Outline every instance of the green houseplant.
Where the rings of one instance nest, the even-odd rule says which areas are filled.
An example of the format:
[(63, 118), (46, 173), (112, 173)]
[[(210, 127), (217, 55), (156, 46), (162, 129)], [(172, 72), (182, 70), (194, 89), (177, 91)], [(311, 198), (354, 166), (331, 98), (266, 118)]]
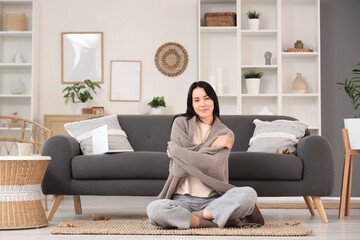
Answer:
[(259, 28), (260, 21), (260, 17), (261, 13), (255, 10), (251, 11), (248, 11), (246, 14), (248, 18), (249, 31), (250, 30), (258, 30)]
[(88, 79), (81, 83), (77, 83), (70, 86), (64, 88), (62, 92), (64, 93), (65, 104), (67, 104), (70, 102), (74, 103), (75, 111), (76, 114), (82, 114), (82, 109), (86, 107), (85, 103), (89, 100), (93, 99), (92, 93), (96, 94), (95, 88), (96, 89), (97, 88), (101, 89), (100, 85), (98, 83), (94, 83), (90, 80)]
[(78, 83), (74, 84), (71, 86), (65, 87), (62, 92), (66, 94), (63, 96), (65, 100), (65, 104), (68, 104), (69, 101), (75, 103), (85, 103), (88, 99), (92, 100), (93, 98), (92, 93), (96, 93), (95, 89), (97, 88), (101, 89), (100, 85), (96, 83), (94, 83), (90, 80), (88, 79), (84, 81), (84, 84)]
[(248, 11), (247, 14), (248, 18), (251, 19), (259, 19), (261, 14), (261, 13), (256, 11), (256, 10), (252, 11)]
[(258, 94), (260, 89), (260, 80), (263, 75), (263, 72), (259, 72), (254, 70), (249, 70), (249, 71), (244, 73), (243, 76), (244, 77), (246, 81), (247, 93), (250, 94)]
[(160, 97), (153, 97), (152, 101), (151, 101), (147, 104), (150, 105), (152, 109), (151, 113), (154, 114), (161, 114), (162, 112), (161, 107), (166, 107), (166, 105), (165, 101), (164, 96)]
[(351, 78), (345, 78), (344, 82), (337, 82), (349, 97), (352, 106), (353, 114), (353, 118), (344, 119), (344, 123), (345, 127), (348, 131), (349, 138), (351, 149), (360, 149), (360, 118), (358, 118), (357, 112), (360, 107), (360, 90), (359, 92), (360, 85), (358, 85), (360, 81), (360, 63), (352, 70)]

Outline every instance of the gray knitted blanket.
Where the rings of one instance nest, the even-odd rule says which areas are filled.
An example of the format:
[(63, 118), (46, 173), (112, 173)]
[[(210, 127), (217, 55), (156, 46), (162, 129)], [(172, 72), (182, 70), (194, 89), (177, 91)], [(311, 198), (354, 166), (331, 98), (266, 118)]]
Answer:
[(196, 116), (187, 121), (185, 117), (177, 117), (173, 124), (171, 134), (171, 139), (168, 145), (168, 149), (172, 158), (169, 165), (169, 176), (161, 192), (158, 197), (160, 199), (170, 199), (175, 191), (178, 185), (182, 183), (189, 174), (195, 177), (213, 189), (221, 195), (235, 186), (228, 183), (228, 159), (230, 154), (230, 150), (224, 147), (210, 147), (213, 141), (218, 137), (222, 135), (230, 135), (234, 143), (234, 133), (228, 128), (217, 118), (215, 118), (210, 134), (206, 142), (199, 144), (194, 144), (193, 140), (195, 132)]

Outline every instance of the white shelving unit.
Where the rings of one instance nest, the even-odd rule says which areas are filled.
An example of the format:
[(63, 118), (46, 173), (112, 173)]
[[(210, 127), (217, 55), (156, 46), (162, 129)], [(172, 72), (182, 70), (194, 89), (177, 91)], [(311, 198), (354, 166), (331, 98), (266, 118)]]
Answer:
[[(34, 9), (32, 0), (0, 0), (0, 82), (0, 115), (10, 115), (14, 112), (18, 112), (20, 118), (33, 119), (33, 105), (34, 99), (33, 92), (33, 61), (34, 57), (33, 48), (34, 43), (33, 38), (33, 26), (34, 18), (33, 9)], [(10, 12), (18, 12), (25, 13), (26, 19), (26, 27), (25, 31), (5, 31), (5, 14)], [(12, 81), (17, 81), (20, 80), (25, 88), (21, 95), (11, 94), (10, 87)], [(24, 63), (14, 63), (13, 58), (15, 54), (21, 54), (24, 60)]]
[[(211, 74), (217, 79), (217, 68), (222, 67), (223, 94), (218, 94), (220, 105), (221, 114), (257, 114), (265, 106), (275, 114), (292, 116), (309, 123), (309, 128), (312, 134), (321, 135), (321, 98), (320, 53), (320, 0), (198, 0), (198, 58), (199, 80), (209, 81)], [(206, 27), (204, 17), (206, 12), (236, 12), (236, 27)], [(252, 69), (264, 73), (261, 81), (259, 94), (247, 94), (246, 83), (242, 76), (244, 72)], [(255, 31), (248, 29), (246, 13), (250, 10), (256, 10), (261, 12), (260, 29)], [(301, 73), (308, 86), (308, 93), (300, 94), (293, 93), (291, 87), (297, 73)], [(312, 48), (314, 52), (283, 52), (288, 48), (293, 47), (296, 40), (302, 40), (305, 48)], [(265, 65), (264, 53), (268, 51), (272, 52), (271, 65)]]

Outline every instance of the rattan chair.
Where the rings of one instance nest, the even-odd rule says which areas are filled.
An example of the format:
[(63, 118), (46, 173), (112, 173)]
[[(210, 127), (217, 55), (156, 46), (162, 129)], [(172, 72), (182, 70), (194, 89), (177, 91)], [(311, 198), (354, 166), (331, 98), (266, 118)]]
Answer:
[[(42, 149), (44, 144), (48, 138), (52, 135), (52, 131), (49, 129), (31, 120), (16, 117), (8, 116), (4, 116), (0, 115), (0, 155), (18, 155), (18, 150), (17, 143), (31, 143), (33, 146), (33, 154), (41, 154)], [(47, 210), (47, 198), (45, 194), (45, 199), (44, 203), (45, 210)]]

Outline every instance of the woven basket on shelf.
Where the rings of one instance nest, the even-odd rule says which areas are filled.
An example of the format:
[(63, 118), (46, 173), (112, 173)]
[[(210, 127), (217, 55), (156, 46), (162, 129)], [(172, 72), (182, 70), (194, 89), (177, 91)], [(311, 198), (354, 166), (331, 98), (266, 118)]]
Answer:
[(236, 26), (236, 13), (234, 12), (222, 12), (218, 13), (205, 13), (205, 26)]
[(25, 24), (25, 20), (26, 18), (25, 13), (12, 12), (10, 13), (6, 13), (5, 16), (5, 31), (25, 31), (26, 27)]
[[(40, 197), (39, 193), (40, 185), (50, 160), (13, 160), (12, 157), (0, 157), (0, 229), (14, 229), (35, 228), (47, 226), (48, 223)], [(12, 159), (7, 161), (5, 158)]]

